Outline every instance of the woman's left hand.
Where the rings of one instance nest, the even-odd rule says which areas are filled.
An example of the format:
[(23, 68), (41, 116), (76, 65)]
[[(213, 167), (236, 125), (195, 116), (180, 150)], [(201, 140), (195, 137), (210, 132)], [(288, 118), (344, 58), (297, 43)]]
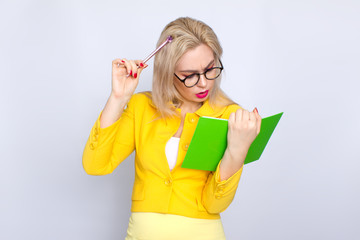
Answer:
[(256, 108), (252, 111), (254, 112), (249, 112), (243, 109), (238, 109), (235, 113), (231, 113), (228, 122), (228, 127), (229, 129), (227, 138), (228, 142), (228, 149), (233, 153), (240, 151), (244, 152), (248, 150), (250, 146), (260, 132), (261, 122), (261, 118)]
[(235, 112), (230, 114), (228, 122), (227, 148), (224, 154), (222, 161), (220, 165), (220, 180), (226, 180), (239, 170), (243, 165), (250, 146), (260, 132), (261, 122), (261, 118), (256, 108), (251, 112), (246, 111), (248, 110), (239, 109)]

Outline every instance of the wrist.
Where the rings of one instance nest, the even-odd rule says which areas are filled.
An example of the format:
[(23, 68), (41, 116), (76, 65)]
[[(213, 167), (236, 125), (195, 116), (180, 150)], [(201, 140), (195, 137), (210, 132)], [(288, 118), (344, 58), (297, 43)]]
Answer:
[(129, 101), (131, 97), (132, 96), (121, 96), (117, 95), (112, 92), (111, 93), (109, 98), (109, 102), (110, 101), (119, 106), (121, 106), (125, 107), (126, 105)]
[(235, 151), (237, 152), (233, 152), (228, 148), (227, 148), (222, 159), (219, 169), (220, 173), (220, 181), (226, 180), (229, 178), (238, 171), (243, 165), (246, 157), (247, 151), (242, 153)]
[(245, 146), (238, 146), (234, 147), (228, 146), (226, 149), (225, 153), (231, 161), (236, 162), (243, 162), (245, 159), (248, 152), (249, 147)]

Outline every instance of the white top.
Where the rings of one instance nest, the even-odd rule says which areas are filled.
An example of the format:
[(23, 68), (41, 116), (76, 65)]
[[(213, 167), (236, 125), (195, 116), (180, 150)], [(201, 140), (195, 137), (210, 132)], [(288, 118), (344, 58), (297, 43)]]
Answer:
[(176, 137), (171, 137), (167, 143), (165, 147), (165, 151), (166, 157), (167, 158), (170, 170), (170, 171), (175, 167), (178, 153), (180, 138)]

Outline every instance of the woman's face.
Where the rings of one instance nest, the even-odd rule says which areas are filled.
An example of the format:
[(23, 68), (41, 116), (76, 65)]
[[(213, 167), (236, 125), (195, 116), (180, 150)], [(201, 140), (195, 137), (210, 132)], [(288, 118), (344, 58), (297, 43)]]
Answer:
[[(194, 73), (201, 73), (205, 72), (209, 68), (215, 67), (215, 58), (212, 50), (206, 44), (202, 44), (197, 47), (193, 49), (186, 52), (179, 60), (175, 68), (175, 73), (180, 79), (184, 79), (186, 77)], [(174, 84), (176, 88), (181, 95), (185, 100), (184, 104), (198, 105), (206, 100), (209, 96), (210, 90), (214, 87), (215, 80), (210, 80), (206, 79), (204, 75), (200, 75), (200, 79), (196, 85), (190, 88), (186, 87), (183, 82), (182, 82), (174, 76)]]

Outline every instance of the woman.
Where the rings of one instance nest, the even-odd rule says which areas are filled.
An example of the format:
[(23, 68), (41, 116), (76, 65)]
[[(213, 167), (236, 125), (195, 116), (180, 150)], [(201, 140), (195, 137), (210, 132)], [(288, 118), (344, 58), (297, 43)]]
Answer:
[[(132, 204), (127, 239), (225, 239), (224, 233), (219, 213), (225, 210), (233, 200), (241, 174), (243, 165), (248, 149), (260, 130), (261, 118), (255, 108), (252, 113), (242, 109), (228, 98), (219, 87), (221, 74), (223, 67), (221, 62), (222, 48), (213, 30), (202, 22), (189, 18), (180, 18), (166, 25), (157, 44), (159, 45), (170, 35), (174, 39), (155, 56), (152, 92), (134, 94), (141, 72), (147, 66), (139, 60), (116, 59), (112, 63), (112, 92), (104, 108), (92, 129), (84, 151), (83, 164), (86, 173), (94, 175), (104, 175), (110, 173), (135, 150), (135, 179), (132, 196)], [(206, 116), (229, 119), (228, 144), (223, 157), (214, 172), (180, 168), (200, 116)]]

